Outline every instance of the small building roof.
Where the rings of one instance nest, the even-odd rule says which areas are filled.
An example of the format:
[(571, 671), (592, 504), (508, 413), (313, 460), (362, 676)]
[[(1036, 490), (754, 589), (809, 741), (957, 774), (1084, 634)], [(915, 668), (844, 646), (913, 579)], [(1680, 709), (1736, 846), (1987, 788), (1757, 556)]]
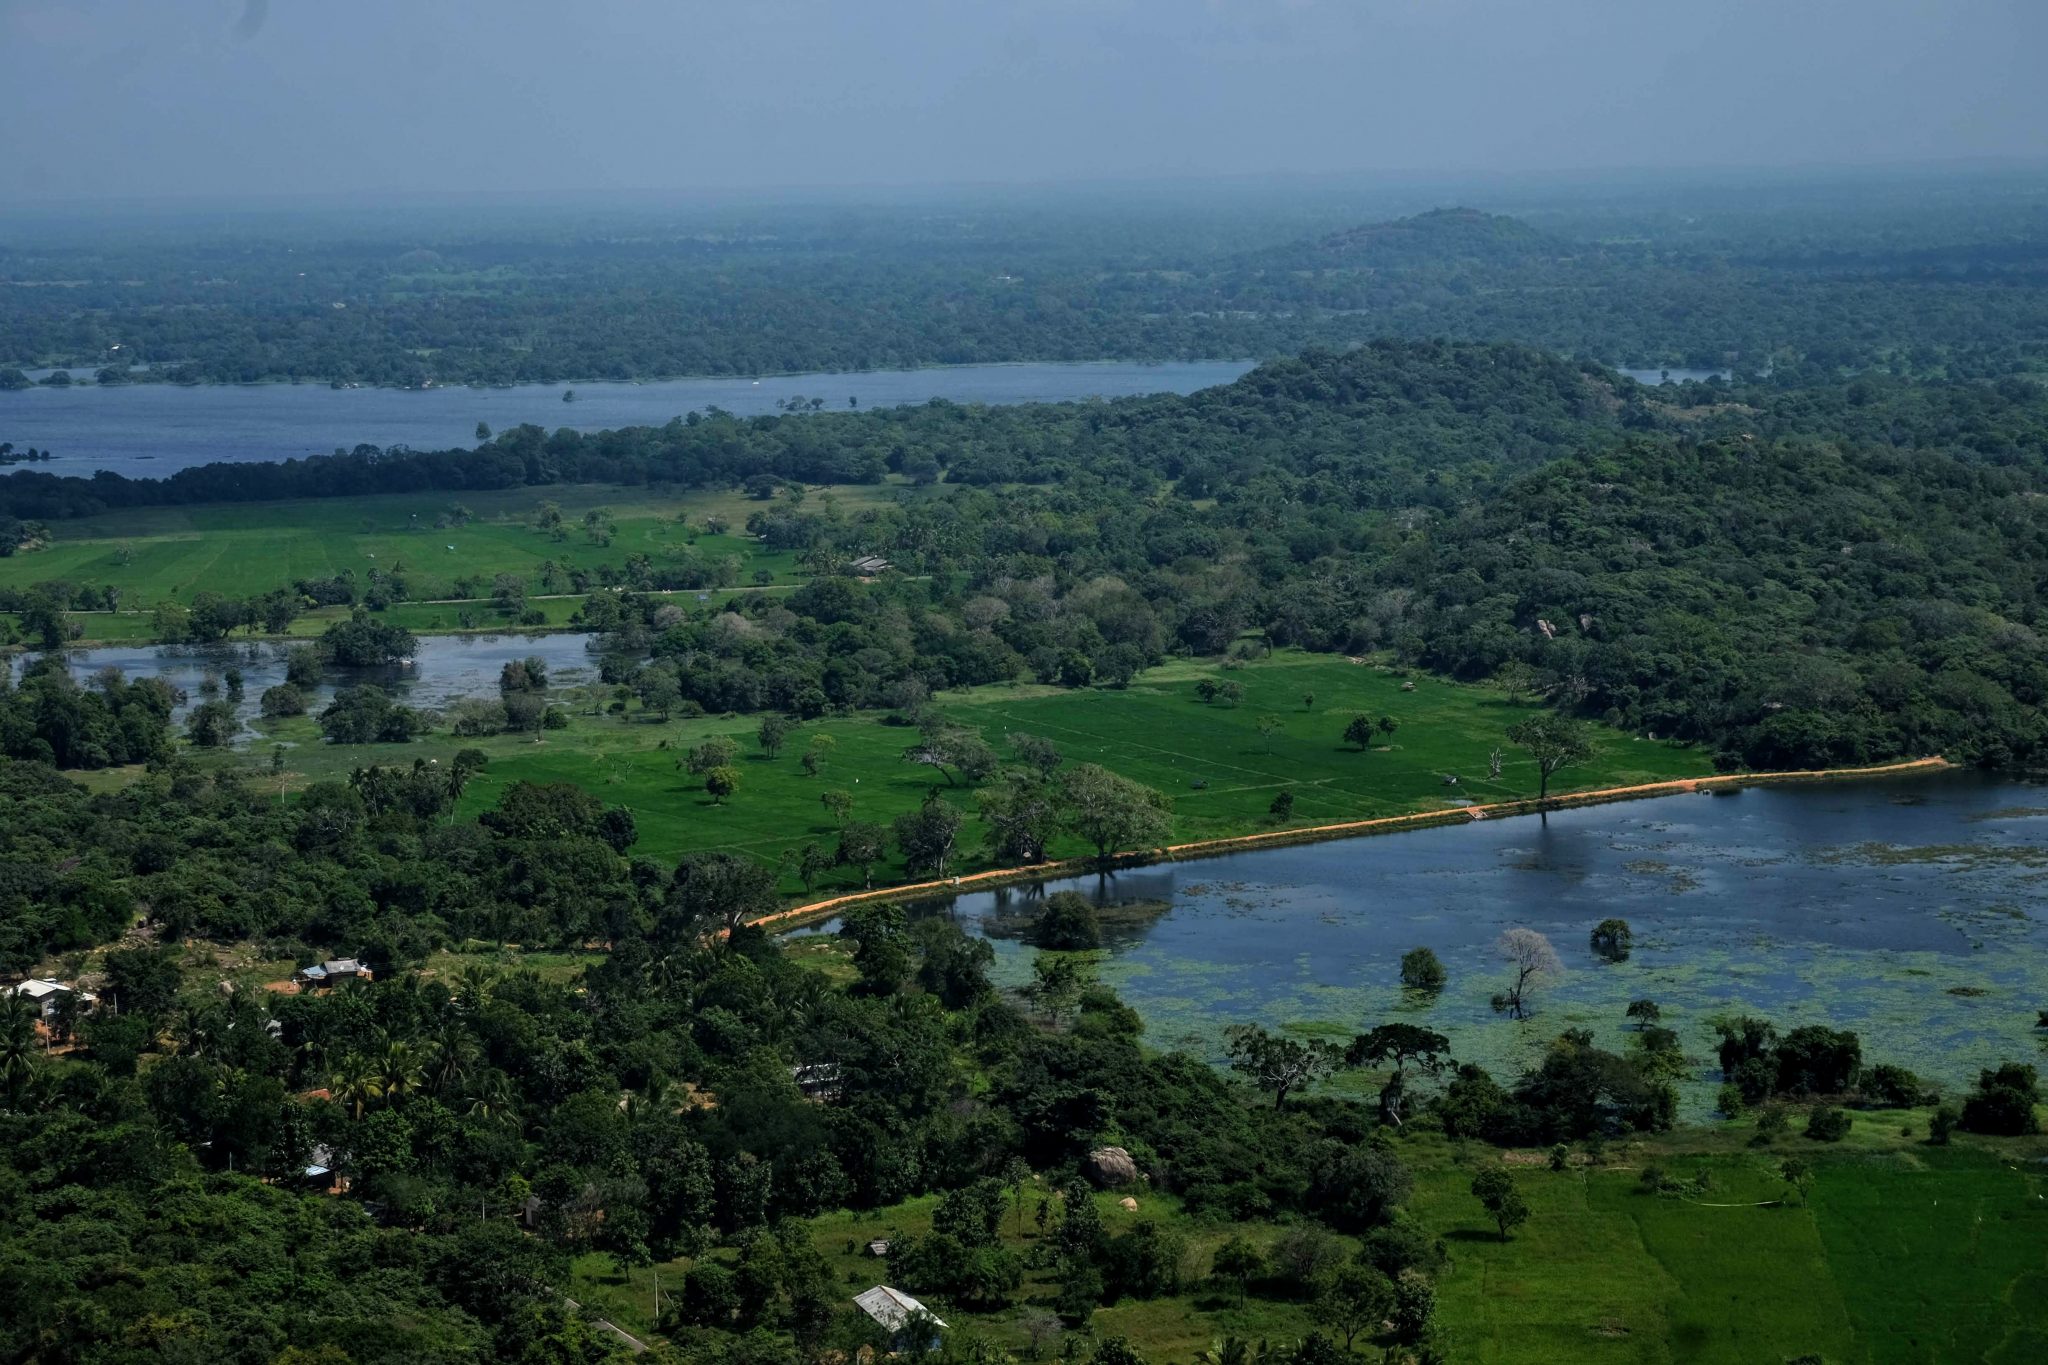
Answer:
[(934, 1325), (943, 1328), (948, 1324), (934, 1316), (919, 1300), (892, 1287), (878, 1285), (856, 1296), (853, 1301), (875, 1321), (887, 1330), (893, 1332), (900, 1331), (915, 1314), (921, 1314), (930, 1319)]
[(331, 959), (302, 969), (296, 974), (305, 979), (314, 981), (323, 980), (330, 977), (361, 975), (364, 969), (358, 959), (352, 958)]
[(37, 1004), (46, 1014), (55, 1008), (58, 996), (74, 995), (91, 1005), (98, 1001), (94, 994), (65, 983), (49, 979), (32, 978), (0, 990), (0, 994), (27, 999)]

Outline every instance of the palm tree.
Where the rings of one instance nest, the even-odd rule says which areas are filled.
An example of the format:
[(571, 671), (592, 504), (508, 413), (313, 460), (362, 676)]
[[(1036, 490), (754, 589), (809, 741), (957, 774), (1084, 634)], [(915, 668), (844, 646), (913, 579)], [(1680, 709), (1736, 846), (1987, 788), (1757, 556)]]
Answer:
[(477, 1043), (460, 1024), (450, 1023), (443, 1026), (434, 1039), (429, 1077), (430, 1088), (437, 1097), (450, 1094), (467, 1073), (479, 1054)]
[(6, 998), (4, 1014), (0, 1014), (0, 1087), (4, 1087), (9, 1108), (18, 1108), (38, 1068), (36, 1024), (40, 1007), (35, 1002), (17, 995)]
[(409, 1042), (393, 1041), (387, 1043), (380, 1060), (381, 1076), (384, 1097), (391, 1102), (420, 1088), (425, 1083), (425, 1073), (417, 1047)]
[(215, 1034), (216, 1011), (210, 1006), (195, 1007), (188, 1006), (178, 1010), (168, 1025), (167, 1032), (171, 1049), (178, 1054), (195, 1056), (205, 1054)]
[(458, 975), (458, 987), (456, 999), (466, 1012), (473, 1015), (479, 1011), (487, 1001), (495, 975), (479, 964), (471, 964), (464, 967)]
[(515, 1110), (516, 1096), (507, 1076), (502, 1071), (491, 1069), (477, 1077), (470, 1088), (470, 1102), (466, 1111), (470, 1116), (485, 1120), (502, 1122), (510, 1118)]
[(382, 1097), (384, 1093), (384, 1082), (381, 1070), (359, 1052), (346, 1053), (328, 1081), (328, 1088), (333, 1097), (351, 1110), (353, 1117), (359, 1120), (368, 1104)]

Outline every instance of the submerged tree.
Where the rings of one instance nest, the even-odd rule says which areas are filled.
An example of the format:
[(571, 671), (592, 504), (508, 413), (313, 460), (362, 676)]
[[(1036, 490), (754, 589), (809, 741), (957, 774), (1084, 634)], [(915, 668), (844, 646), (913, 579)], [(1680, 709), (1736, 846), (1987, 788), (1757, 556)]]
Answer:
[(1602, 920), (1590, 933), (1590, 947), (1594, 954), (1611, 962), (1626, 961), (1632, 950), (1632, 931), (1626, 919), (1611, 917)]
[(1402, 955), (1400, 966), (1400, 979), (1405, 989), (1433, 996), (1443, 989), (1447, 981), (1447, 971), (1438, 956), (1429, 947), (1417, 947)]
[(1527, 1018), (1530, 1011), (1529, 998), (1535, 990), (1562, 975), (1563, 966), (1556, 952), (1546, 937), (1537, 931), (1522, 927), (1514, 927), (1502, 932), (1496, 943), (1497, 952), (1509, 965), (1511, 976), (1507, 989), (1492, 998), (1492, 1006), (1496, 1013), (1507, 1013), (1517, 1020)]

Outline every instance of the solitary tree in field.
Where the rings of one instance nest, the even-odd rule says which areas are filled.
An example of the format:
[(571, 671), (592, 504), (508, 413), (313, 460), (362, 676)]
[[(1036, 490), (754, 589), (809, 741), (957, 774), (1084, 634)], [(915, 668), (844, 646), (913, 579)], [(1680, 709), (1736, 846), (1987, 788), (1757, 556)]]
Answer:
[(738, 758), (739, 747), (736, 741), (727, 736), (718, 735), (708, 738), (690, 750), (683, 762), (692, 775), (703, 775), (714, 769), (733, 765)]
[(861, 870), (864, 888), (872, 888), (872, 867), (882, 859), (886, 851), (887, 831), (881, 826), (871, 822), (855, 821), (842, 824), (836, 852), (836, 861), (843, 865), (855, 866)]
[(738, 769), (729, 765), (721, 765), (710, 770), (704, 775), (705, 789), (711, 796), (715, 805), (723, 805), (727, 799), (737, 791), (741, 782), (741, 774)]
[(1509, 1014), (1517, 1020), (1529, 1017), (1529, 998), (1536, 989), (1562, 975), (1563, 967), (1557, 953), (1543, 934), (1525, 927), (1512, 927), (1502, 933), (1497, 941), (1497, 951), (1509, 965), (1510, 979), (1507, 989), (1493, 997), (1492, 1006), (1496, 1012)]
[(1639, 1030), (1645, 1030), (1659, 1023), (1661, 1019), (1661, 1008), (1653, 999), (1642, 998), (1630, 1002), (1625, 1011), (1626, 1018), (1635, 1023)]
[(757, 730), (757, 740), (763, 753), (771, 759), (777, 757), (792, 730), (796, 728), (795, 723), (785, 716), (771, 714), (763, 718)]
[(794, 853), (793, 866), (807, 893), (813, 890), (818, 877), (833, 865), (833, 857), (817, 842), (811, 840)]
[(1283, 723), (1277, 715), (1268, 713), (1261, 716), (1256, 723), (1255, 727), (1263, 742), (1267, 752), (1272, 753), (1274, 736), (1283, 728)]
[(1360, 714), (1350, 721), (1343, 732), (1343, 740), (1361, 751), (1367, 750), (1371, 747), (1375, 733), (1374, 722), (1368, 717)]
[(1166, 838), (1171, 830), (1171, 802), (1160, 792), (1093, 764), (1080, 764), (1067, 771), (1063, 784), (1067, 826), (1095, 848), (1098, 861), (1106, 865), (1112, 853), (1120, 849), (1154, 847)]
[(842, 789), (828, 789), (820, 794), (820, 802), (832, 817), (837, 825), (845, 827), (853, 806), (853, 799), (850, 793)]
[(1496, 1223), (1501, 1241), (1508, 1241), (1511, 1230), (1528, 1219), (1530, 1211), (1525, 1199), (1521, 1196), (1512, 1177), (1505, 1168), (1497, 1165), (1482, 1169), (1471, 1182), (1470, 1191), (1481, 1203), (1488, 1214)]
[(1342, 1337), (1345, 1351), (1349, 1353), (1357, 1334), (1376, 1332), (1393, 1304), (1393, 1285), (1384, 1274), (1369, 1265), (1349, 1264), (1338, 1268), (1324, 1283), (1310, 1309), (1311, 1319)]
[(1507, 731), (1507, 738), (1530, 754), (1537, 764), (1539, 773), (1539, 801), (1546, 800), (1549, 780), (1561, 768), (1584, 761), (1592, 754), (1591, 745), (1584, 727), (1568, 718), (1552, 712), (1543, 712), (1518, 722)]
[(917, 810), (900, 815), (893, 824), (894, 839), (905, 858), (906, 870), (913, 876), (928, 871), (943, 878), (956, 848), (958, 832), (964, 820), (963, 812), (933, 794)]
[(1274, 1094), (1276, 1110), (1283, 1106), (1287, 1095), (1331, 1073), (1341, 1056), (1338, 1048), (1320, 1040), (1303, 1041), (1269, 1033), (1258, 1025), (1233, 1025), (1225, 1034), (1232, 1068), (1247, 1077), (1260, 1089)]

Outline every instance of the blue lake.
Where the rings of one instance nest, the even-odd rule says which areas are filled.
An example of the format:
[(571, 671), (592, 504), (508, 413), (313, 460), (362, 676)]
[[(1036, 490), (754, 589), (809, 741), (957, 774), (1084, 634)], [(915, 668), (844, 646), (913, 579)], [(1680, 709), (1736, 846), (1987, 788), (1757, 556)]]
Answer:
[[(213, 462), (259, 462), (326, 454), (360, 444), (435, 449), (472, 445), (479, 421), (498, 431), (522, 423), (590, 430), (664, 422), (713, 405), (745, 416), (774, 413), (776, 401), (798, 396), (823, 398), (830, 409), (916, 404), (939, 398), (961, 403), (1006, 404), (1188, 392), (1232, 381), (1250, 368), (1250, 362), (1207, 362), (984, 365), (897, 371), (681, 379), (653, 382), (404, 390), (372, 388), (340, 389), (313, 383), (240, 386), (88, 385), (0, 392), (0, 441), (52, 451), (56, 458), (32, 468), (61, 475), (87, 475), (102, 468), (132, 477), (162, 477), (185, 467)], [(573, 386), (577, 401), (563, 403), (562, 393)]]
[[(1118, 926), (1099, 972), (1145, 1018), (1149, 1043), (1220, 1059), (1222, 1029), (1239, 1020), (1349, 1034), (1386, 1019), (1406, 1018), (1449, 1034), (1459, 1055), (1508, 1077), (1537, 1058), (1544, 1044), (1568, 1026), (1590, 1028), (1605, 1047), (1626, 1045), (1625, 1005), (1640, 996), (1657, 1000), (1695, 1065), (1685, 1089), (1688, 1113), (1704, 1116), (1718, 1082), (1710, 1021), (1716, 1014), (1757, 1013), (1785, 1028), (1819, 1022), (1859, 1031), (1867, 1060), (1900, 1062), (1956, 1091), (2001, 1059), (2044, 1060), (2036, 1013), (2048, 1000), (2048, 784), (1961, 772), (1899, 779), (1749, 789), (1730, 796), (1689, 795), (1238, 855), (958, 897), (925, 912), (950, 914), (994, 943), (1003, 984), (1025, 983), (1033, 953), (1013, 932), (1045, 893), (1063, 888), (1160, 910)], [(1492, 944), (1512, 924), (1549, 936), (1568, 969), (1520, 1024), (1493, 1014), (1488, 1001), (1505, 976)], [(1431, 1003), (1405, 998), (1397, 979), (1401, 953), (1428, 945), (1448, 966), (1450, 986)], [(1607, 965), (1589, 951), (1589, 930), (1608, 915), (1629, 920), (1637, 946), (1627, 962)]]

